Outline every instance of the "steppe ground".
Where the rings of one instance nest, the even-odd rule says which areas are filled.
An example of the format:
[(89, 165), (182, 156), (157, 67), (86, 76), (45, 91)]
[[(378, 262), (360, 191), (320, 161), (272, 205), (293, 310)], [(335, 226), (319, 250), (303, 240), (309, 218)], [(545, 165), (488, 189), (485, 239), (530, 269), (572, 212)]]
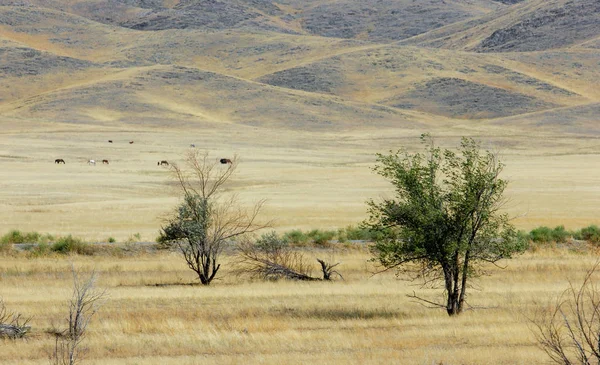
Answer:
[(226, 269), (212, 287), (189, 286), (195, 280), (177, 253), (166, 252), (130, 257), (84, 257), (28, 259), (20, 257), (0, 257), (0, 282), (7, 307), (31, 316), (32, 334), (25, 340), (3, 340), (0, 362), (7, 365), (46, 364), (54, 345), (52, 329), (64, 327), (71, 282), (70, 265), (88, 272), (95, 269), (101, 274), (97, 286), (108, 290), (106, 300), (91, 324), (85, 342), (85, 364), (309, 364), (314, 363), (343, 364), (548, 364), (544, 353), (537, 347), (530, 321), (540, 309), (547, 308), (571, 280), (577, 284), (596, 259), (593, 254), (542, 250), (505, 262), (507, 268), (490, 267), (489, 275), (477, 280), (468, 298), (470, 304), (480, 308), (468, 311), (457, 318), (450, 318), (441, 310), (427, 308), (405, 297), (414, 291), (430, 299), (440, 299), (440, 289), (424, 289), (415, 284), (396, 279), (391, 272), (372, 276), (373, 267), (366, 263), (369, 255), (362, 249), (349, 249), (329, 257), (328, 251), (305, 251), (307, 258), (326, 257), (338, 261), (346, 281), (326, 282), (251, 282), (231, 276)]
[[(14, 125), (0, 133), (0, 169), (3, 173), (0, 183), (0, 233), (15, 229), (57, 234), (71, 234), (90, 240), (104, 241), (109, 237), (124, 240), (138, 233), (147, 241), (154, 241), (166, 214), (170, 213), (178, 201), (179, 192), (168, 168), (156, 166), (159, 160), (181, 162), (191, 143), (215, 158), (238, 155), (241, 161), (227, 191), (238, 195), (243, 205), (267, 198), (267, 204), (262, 216), (264, 220), (274, 219), (273, 229), (279, 230), (319, 228), (330, 229), (358, 223), (366, 217), (366, 200), (392, 194), (391, 185), (371, 171), (377, 153), (399, 148), (420, 149), (418, 134), (429, 130), (441, 146), (455, 148), (461, 136), (472, 136), (481, 141), (483, 146), (497, 152), (506, 166), (503, 177), (510, 180), (505, 208), (519, 228), (527, 229), (540, 225), (564, 225), (568, 228), (577, 228), (597, 223), (600, 201), (600, 170), (598, 166), (600, 148), (596, 137), (495, 127), (477, 122), (463, 122), (463, 124), (426, 130), (392, 129), (350, 129), (346, 131), (293, 131), (251, 127), (229, 124), (187, 130), (177, 129), (126, 129), (99, 127), (43, 126), (24, 131), (25, 127)], [(55, 158), (64, 158), (66, 165), (54, 165)], [(88, 158), (100, 162), (95, 166), (88, 166)], [(101, 159), (109, 159), (110, 165), (101, 165)]]

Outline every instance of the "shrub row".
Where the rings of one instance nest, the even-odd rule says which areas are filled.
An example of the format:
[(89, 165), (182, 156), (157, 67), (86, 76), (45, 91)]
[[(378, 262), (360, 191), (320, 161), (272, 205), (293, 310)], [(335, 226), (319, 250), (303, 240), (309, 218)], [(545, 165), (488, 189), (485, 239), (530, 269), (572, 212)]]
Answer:
[[(288, 231), (280, 236), (274, 232), (267, 233), (257, 240), (257, 244), (265, 249), (273, 249), (277, 247), (290, 245), (301, 246), (313, 245), (320, 246), (325, 246), (335, 241), (342, 243), (353, 241), (361, 241), (372, 242), (380, 238), (381, 233), (372, 231), (360, 227), (349, 226), (336, 230), (326, 230), (314, 229), (309, 231), (295, 230)], [(32, 246), (24, 248), (34, 255), (45, 255), (51, 253), (67, 254), (72, 253), (83, 255), (92, 255), (95, 250), (94, 246), (70, 235), (59, 237), (55, 237), (49, 234), (44, 235), (37, 232), (23, 232), (14, 230), (0, 237), (0, 252), (9, 252), (12, 248), (12, 244), (28, 243)], [(600, 227), (593, 225), (577, 230), (567, 230), (563, 225), (552, 228), (542, 226), (535, 228), (528, 232), (521, 231), (521, 237), (528, 241), (539, 244), (552, 243), (564, 243), (570, 239), (583, 240), (595, 244), (600, 244)], [(114, 238), (109, 238), (109, 242), (115, 242)]]
[(310, 244), (319, 245), (326, 245), (332, 241), (336, 241), (340, 243), (345, 243), (351, 241), (374, 241), (381, 235), (377, 232), (371, 231), (365, 228), (350, 226), (336, 230), (326, 230), (314, 229), (309, 231), (295, 230), (285, 232), (282, 237), (283, 239), (291, 244), (298, 245), (306, 245)]
[(0, 252), (11, 252), (13, 244), (30, 244), (30, 246), (23, 248), (35, 256), (42, 256), (53, 252), (61, 254), (65, 254), (74, 253), (82, 255), (92, 255), (94, 252), (94, 247), (90, 244), (86, 243), (82, 239), (71, 236), (71, 235), (59, 237), (55, 237), (49, 234), (43, 235), (36, 232), (22, 232), (14, 229), (0, 238)]
[(595, 244), (600, 244), (600, 228), (595, 225), (591, 225), (582, 229), (573, 231), (564, 229), (566, 228), (562, 225), (554, 228), (553, 229), (545, 226), (541, 226), (533, 229), (529, 233), (525, 233), (526, 238), (530, 241), (536, 243), (562, 243), (566, 242), (570, 239), (583, 240)]

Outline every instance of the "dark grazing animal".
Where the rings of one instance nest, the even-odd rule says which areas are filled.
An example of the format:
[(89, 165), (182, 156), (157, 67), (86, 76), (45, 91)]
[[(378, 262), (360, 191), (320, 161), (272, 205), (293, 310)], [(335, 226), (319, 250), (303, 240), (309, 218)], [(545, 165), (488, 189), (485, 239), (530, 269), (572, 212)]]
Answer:
[(112, 140), (108, 140), (109, 143), (113, 143), (113, 141)]
[(135, 142), (133, 141), (129, 141), (129, 144), (133, 144)]
[(222, 158), (219, 160), (221, 164), (232, 164), (232, 160), (230, 159), (224, 158)]
[(55, 164), (65, 164), (65, 163), (64, 159), (55, 159)]
[(105, 159), (103, 159), (102, 162), (104, 164), (109, 164), (109, 161)]
[(159, 161), (157, 165), (162, 166), (164, 165), (169, 166), (169, 165), (168, 161), (164, 160), (160, 160), (162, 161)]

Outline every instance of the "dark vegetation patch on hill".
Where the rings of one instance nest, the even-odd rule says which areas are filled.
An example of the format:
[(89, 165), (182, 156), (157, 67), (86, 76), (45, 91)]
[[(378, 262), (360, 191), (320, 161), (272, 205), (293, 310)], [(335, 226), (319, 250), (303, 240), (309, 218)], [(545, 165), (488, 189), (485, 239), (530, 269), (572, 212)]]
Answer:
[(550, 84), (540, 80), (518, 72), (511, 70), (505, 68), (500, 66), (494, 65), (485, 65), (484, 68), (489, 73), (502, 75), (507, 78), (507, 79), (516, 83), (531, 86), (540, 91), (549, 92), (554, 94), (558, 94), (566, 96), (576, 96), (577, 94), (568, 90)]
[(343, 84), (343, 75), (335, 65), (328, 63), (317, 63), (309, 66), (297, 67), (278, 72), (259, 78), (258, 81), (271, 85), (311, 92), (330, 93), (334, 93), (335, 89)]
[(405, 109), (413, 109), (458, 118), (472, 118), (477, 119), (494, 118), (556, 107), (557, 105), (542, 101), (530, 96), (457, 78), (436, 78), (420, 84), (416, 85), (414, 89), (387, 101), (388, 105)]
[[(206, 0), (197, 0), (193, 1), (183, 1), (170, 9), (154, 9), (134, 19), (119, 24), (122, 26), (142, 30), (187, 29), (202, 29), (217, 30), (243, 28), (273, 31), (285, 33), (295, 33), (292, 29), (278, 24), (258, 10), (242, 1)], [(268, 2), (255, 0), (254, 4), (273, 13), (277, 13), (277, 9), (274, 5), (267, 9)]]
[(546, 7), (524, 15), (517, 23), (497, 30), (479, 44), (474, 50), (484, 52), (529, 51), (536, 51), (564, 47), (590, 38), (600, 34), (600, 0), (577, 0)]
[(452, 1), (432, 0), (409, 1), (405, 0), (397, 1), (386, 0), (368, 1), (338, 0), (339, 1), (326, 2), (310, 8), (300, 14), (303, 28), (313, 34), (330, 37), (367, 39), (378, 41), (400, 40), (414, 36), (442, 26), (484, 14), (480, 7), (466, 7)]
[(0, 47), (0, 79), (8, 77), (17, 77), (32, 76), (49, 73), (57, 71), (69, 71), (80, 70), (91, 67), (101, 67), (91, 62), (68, 57), (58, 56), (48, 52), (44, 52), (34, 49), (26, 47)]
[(422, 46), (481, 52), (513, 52), (540, 51), (568, 47), (576, 45), (600, 36), (600, 3), (596, 0), (529, 0), (462, 22), (458, 22), (413, 38), (403, 41), (402, 43)]
[(368, 2), (351, 0), (338, 0), (334, 1), (318, 0), (186, 0), (176, 2), (159, 0), (75, 0), (67, 3), (56, 0), (29, 0), (30, 4), (72, 13), (102, 23), (143, 30), (188, 29), (220, 30), (227, 29), (240, 29), (270, 31), (285, 33), (311, 33), (320, 36), (381, 41), (405, 39), (451, 23), (480, 16), (490, 11), (506, 7), (502, 3), (489, 0), (472, 0), (468, 2), (436, 0), (377, 0)]
[(593, 103), (591, 104), (583, 105), (565, 108), (561, 108), (544, 111), (529, 115), (525, 120), (519, 116), (514, 116), (495, 120), (494, 124), (502, 125), (525, 126), (523, 125), (545, 128), (557, 128), (563, 131), (571, 133), (583, 133), (589, 135), (600, 135), (600, 131), (597, 127), (600, 111), (600, 103)]

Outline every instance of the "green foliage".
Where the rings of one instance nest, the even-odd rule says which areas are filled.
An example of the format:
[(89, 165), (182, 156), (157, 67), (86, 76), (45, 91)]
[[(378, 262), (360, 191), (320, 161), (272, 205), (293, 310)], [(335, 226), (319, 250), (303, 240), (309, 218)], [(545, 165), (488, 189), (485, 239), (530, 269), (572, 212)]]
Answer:
[(554, 228), (554, 229), (544, 226), (537, 227), (530, 231), (529, 235), (529, 239), (533, 242), (538, 243), (549, 243), (551, 242), (562, 243), (566, 242), (569, 237), (573, 236), (573, 233), (566, 230), (564, 226), (561, 225)]
[(581, 229), (578, 233), (579, 238), (577, 239), (582, 239), (592, 243), (596, 244), (600, 243), (600, 228), (595, 225), (591, 225), (589, 226)]
[(290, 243), (296, 245), (306, 245), (310, 239), (307, 234), (304, 233), (300, 230), (293, 230), (285, 233), (283, 238)]
[(356, 227), (350, 225), (345, 228), (345, 235), (348, 240), (358, 240), (372, 242), (381, 239), (390, 234), (389, 230), (385, 232), (377, 230), (373, 230), (367, 227), (362, 226)]
[(107, 241), (109, 243), (115, 243), (116, 241), (117, 240), (113, 237), (109, 237)]
[(281, 237), (274, 231), (264, 234), (257, 240), (255, 244), (256, 248), (266, 252), (271, 252), (278, 251), (289, 246), (289, 243), (285, 237)]
[(321, 246), (326, 245), (337, 236), (335, 231), (328, 231), (316, 229), (313, 230), (308, 233), (309, 240), (310, 239), (315, 244)]
[(94, 252), (93, 247), (82, 240), (78, 238), (75, 238), (70, 235), (58, 238), (55, 243), (51, 247), (52, 252), (62, 253), (60, 254), (74, 253), (82, 255), (92, 255)]
[(37, 232), (29, 232), (25, 233), (18, 230), (13, 230), (8, 233), (4, 235), (0, 238), (0, 244), (11, 244), (34, 243), (46, 243), (50, 242), (54, 240), (53, 236), (48, 234), (44, 235)]
[(378, 156), (378, 164), (373, 170), (394, 184), (396, 197), (379, 202), (369, 201), (370, 218), (362, 225), (372, 231), (381, 232), (373, 247), (374, 259), (387, 268), (395, 268), (407, 263), (417, 263), (419, 276), (443, 277), (447, 302), (444, 306), (449, 315), (459, 314), (463, 308), (468, 279), (477, 274), (480, 262), (495, 262), (525, 249), (526, 243), (519, 239), (517, 232), (509, 222), (507, 215), (499, 212), (507, 182), (499, 177), (503, 167), (494, 154), (480, 149), (480, 145), (472, 139), (463, 138), (459, 153), (435, 147), (432, 140), (424, 134), (421, 139), (427, 147), (426, 153), (410, 153), (403, 151)]

